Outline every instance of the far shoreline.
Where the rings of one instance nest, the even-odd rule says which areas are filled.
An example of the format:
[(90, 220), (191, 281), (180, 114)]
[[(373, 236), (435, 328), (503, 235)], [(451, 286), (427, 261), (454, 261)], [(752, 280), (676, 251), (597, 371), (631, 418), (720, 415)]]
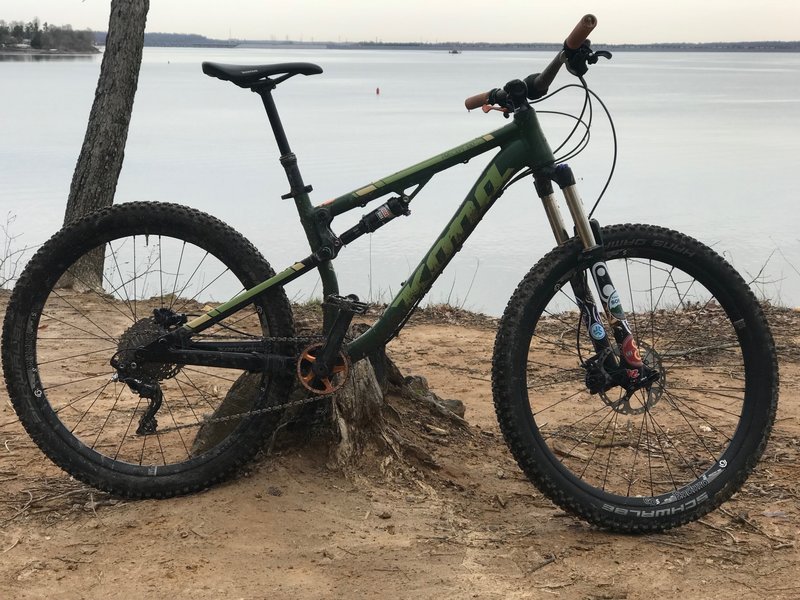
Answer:
[(95, 48), (94, 51), (84, 50), (78, 51), (62, 50), (54, 49), (50, 50), (27, 48), (0, 48), (0, 55), (40, 56), (94, 56), (101, 53), (101, 49)]

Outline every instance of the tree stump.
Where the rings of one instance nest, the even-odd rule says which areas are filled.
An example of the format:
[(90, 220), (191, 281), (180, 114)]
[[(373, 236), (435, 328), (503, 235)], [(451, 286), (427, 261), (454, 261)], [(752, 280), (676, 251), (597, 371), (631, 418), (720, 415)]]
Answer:
[[(397, 394), (443, 422), (459, 427), (465, 426), (463, 403), (457, 400), (443, 400), (430, 390), (425, 378), (417, 376), (403, 377), (394, 362), (381, 351), (352, 365), (346, 382), (332, 397), (320, 399), (320, 404), (309, 404), (274, 413), (275, 422), (270, 425), (273, 436), (284, 429), (284, 425), (293, 425), (280, 439), (297, 445), (309, 441), (308, 431), (312, 430), (329, 434), (328, 465), (349, 475), (357, 471), (384, 470), (385, 465), (392, 462), (403, 471), (408, 458), (428, 467), (438, 466), (434, 458), (400, 431), (388, 416), (398, 412), (386, 402), (387, 394)], [(209, 422), (201, 426), (192, 444), (192, 453), (196, 455), (213, 447), (225, 439), (238, 424), (237, 420), (225, 421), (225, 417), (247, 412), (253, 405), (260, 391), (261, 374), (243, 373), (232, 386)], [(299, 383), (287, 400), (291, 402), (306, 399), (308, 393)]]
[(368, 360), (363, 360), (352, 365), (348, 383), (333, 396), (331, 407), (331, 426), (338, 435), (338, 443), (331, 448), (331, 460), (341, 467), (346, 467), (352, 464), (357, 457), (361, 456), (385, 434), (384, 419), (385, 396), (376, 376), (372, 363)]

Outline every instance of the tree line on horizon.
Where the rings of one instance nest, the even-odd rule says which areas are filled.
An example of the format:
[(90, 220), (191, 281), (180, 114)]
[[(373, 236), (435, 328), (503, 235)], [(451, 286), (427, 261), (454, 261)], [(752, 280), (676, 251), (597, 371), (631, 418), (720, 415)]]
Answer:
[[(561, 45), (556, 43), (538, 42), (409, 42), (363, 41), (334, 42), (330, 41), (305, 42), (297, 40), (253, 39), (232, 39), (226, 40), (210, 38), (200, 34), (188, 33), (145, 32), (144, 37), (144, 47), (197, 47), (210, 46), (229, 47), (257, 45), (288, 47), (301, 47), (310, 45), (335, 49), (425, 49), (494, 50), (549, 51), (558, 49)], [(598, 44), (599, 47), (620, 51), (663, 51), (668, 52), (685, 51), (750, 52), (768, 51), (773, 52), (800, 52), (800, 41), (767, 41), (716, 42), (673, 42), (626, 44)], [(106, 32), (99, 31), (93, 33), (95, 45), (105, 45)]]
[(90, 30), (76, 31), (69, 25), (56, 26), (45, 22), (41, 25), (38, 18), (28, 22), (16, 21), (7, 22), (0, 19), (0, 48), (16, 47), (22, 45), (29, 45), (31, 49), (42, 50), (54, 50), (74, 52), (96, 52), (97, 50), (94, 44), (94, 35)]

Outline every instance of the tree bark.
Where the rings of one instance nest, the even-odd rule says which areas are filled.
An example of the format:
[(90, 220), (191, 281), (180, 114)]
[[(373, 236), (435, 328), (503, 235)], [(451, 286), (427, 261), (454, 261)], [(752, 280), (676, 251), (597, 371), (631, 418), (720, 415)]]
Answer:
[(377, 443), (384, 444), (385, 428), (383, 410), (385, 403), (385, 397), (370, 360), (363, 360), (352, 365), (352, 372), (349, 378), (351, 383), (345, 386), (333, 397), (331, 413), (332, 426), (338, 435), (338, 443), (330, 450), (333, 463), (340, 467), (345, 468), (351, 465), (355, 459), (361, 456), (368, 445)]
[[(146, 20), (150, 0), (112, 0), (106, 45), (97, 86), (85, 137), (72, 179), (64, 220), (65, 225), (97, 209), (112, 205), (122, 164), (142, 56)], [(94, 288), (100, 284), (103, 262), (103, 251), (97, 251), (82, 266), (75, 265), (71, 271), (72, 277), (62, 279), (62, 286)]]

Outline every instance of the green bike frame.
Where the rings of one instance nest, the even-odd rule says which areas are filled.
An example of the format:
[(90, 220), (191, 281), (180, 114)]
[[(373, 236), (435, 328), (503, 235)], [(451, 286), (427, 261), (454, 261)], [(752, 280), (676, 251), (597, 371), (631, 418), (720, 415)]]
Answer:
[[(435, 174), (496, 148), (500, 149), (487, 165), (447, 225), (379, 319), (367, 331), (346, 346), (347, 353), (355, 361), (388, 342), (396, 333), (497, 199), (510, 179), (523, 168), (531, 168), (534, 174), (552, 171), (554, 157), (539, 124), (535, 111), (531, 108), (515, 115), (512, 121), (503, 127), (410, 167), (373, 182), (318, 206), (312, 206), (308, 193), (287, 143), (283, 143), (281, 158), (294, 192), (286, 195), (293, 198), (313, 254), (205, 314), (183, 325), (183, 333), (190, 335), (200, 332), (235, 312), (275, 286), (283, 286), (317, 267), (322, 280), (324, 297), (339, 293), (338, 284), (331, 260), (314, 259), (324, 249), (331, 219), (389, 194), (405, 195), (407, 190), (415, 187), (415, 195)], [(280, 130), (275, 134), (281, 147)]]

